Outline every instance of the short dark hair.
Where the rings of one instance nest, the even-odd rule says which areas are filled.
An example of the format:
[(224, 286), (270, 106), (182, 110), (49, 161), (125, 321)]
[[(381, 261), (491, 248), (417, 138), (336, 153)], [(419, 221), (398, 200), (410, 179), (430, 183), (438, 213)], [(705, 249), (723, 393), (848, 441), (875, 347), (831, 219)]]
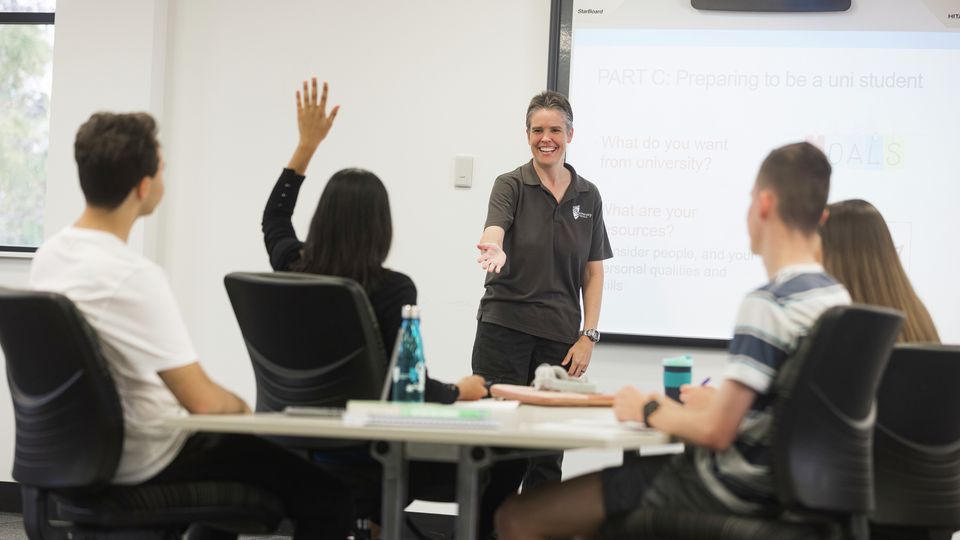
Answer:
[(157, 174), (159, 163), (159, 143), (156, 137), (157, 126), (153, 117), (146, 113), (119, 113), (99, 112), (92, 115), (79, 129), (76, 136), (74, 148), (81, 187), (88, 205), (109, 209), (117, 208), (126, 198), (134, 187), (145, 177), (152, 177)]
[(758, 176), (758, 186), (771, 188), (778, 196), (778, 211), (782, 220), (789, 227), (812, 235), (819, 226), (828, 197), (832, 167), (823, 152), (808, 142), (802, 142), (784, 146), (773, 150), (762, 163)]
[(526, 117), (526, 126), (529, 131), (531, 123), (531, 117), (537, 110), (544, 109), (551, 109), (559, 111), (564, 114), (566, 126), (568, 131), (572, 128), (573, 118), (572, 108), (568, 100), (563, 94), (553, 91), (544, 91), (532, 98), (528, 106)]
[(390, 249), (392, 238), (392, 225), (389, 201), (386, 189), (381, 180), (372, 172), (357, 167), (338, 171), (329, 180), (321, 196), (311, 222), (301, 258), (291, 269), (296, 271), (345, 277), (355, 280), (369, 292), (376, 290), (386, 273), (382, 266)]

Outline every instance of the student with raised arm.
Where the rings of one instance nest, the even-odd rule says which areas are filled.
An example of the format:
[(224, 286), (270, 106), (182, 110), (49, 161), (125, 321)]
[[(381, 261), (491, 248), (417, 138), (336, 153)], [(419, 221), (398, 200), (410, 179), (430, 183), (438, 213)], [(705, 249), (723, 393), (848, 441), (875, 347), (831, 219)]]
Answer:
[[(533, 380), (535, 369), (542, 363), (565, 366), (571, 376), (578, 377), (587, 372), (595, 343), (600, 339), (598, 328), (603, 288), (603, 260), (613, 257), (603, 219), (601, 196), (596, 186), (579, 175), (566, 160), (566, 148), (573, 138), (573, 112), (564, 95), (548, 91), (532, 97), (526, 113), (526, 136), (533, 159), (496, 179), (490, 198), (485, 227), (478, 245), (480, 266), (487, 272), (485, 292), (480, 302), (472, 362), (474, 371), (492, 383), (527, 385)], [(526, 487), (560, 479), (560, 459), (539, 459), (523, 481)]]
[(286, 515), (295, 522), (294, 539), (344, 539), (349, 531), (352, 506), (344, 485), (305, 460), (276, 445), (254, 436), (187, 432), (162, 426), (163, 419), (189, 413), (204, 414), (250, 413), (246, 402), (211, 380), (200, 365), (163, 269), (126, 245), (132, 227), (140, 217), (150, 215), (161, 200), (164, 192), (163, 165), (154, 119), (145, 113), (122, 114), (96, 113), (79, 128), (75, 143), (75, 156), (86, 207), (78, 221), (51, 237), (38, 250), (32, 264), (29, 282), (32, 289), (58, 292), (70, 298), (96, 331), (120, 398), (124, 415), (124, 441), (114, 484), (133, 484), (184, 481), (238, 481), (273, 492), (283, 501)]
[[(318, 203), (305, 241), (298, 239), (291, 220), (308, 165), (319, 146), (331, 130), (339, 110), (339, 105), (327, 112), (328, 86), (325, 82), (318, 93), (317, 78), (304, 82), (301, 91), (296, 92), (296, 111), (299, 139), (291, 159), (276, 182), (263, 210), (262, 223), (265, 244), (273, 270), (332, 275), (353, 279), (363, 287), (374, 310), (386, 351), (392, 348), (401, 325), (401, 309), (404, 304), (417, 304), (417, 290), (412, 278), (383, 266), (391, 245), (392, 223), (388, 194), (381, 180), (370, 171), (354, 168), (339, 170), (328, 180)], [(360, 517), (379, 524), (382, 467), (370, 455), (367, 446), (313, 452), (312, 457), (323, 468), (350, 486)], [(455, 469), (448, 464), (416, 462), (411, 469), (410, 488), (412, 496), (448, 500), (454, 497)], [(469, 374), (452, 385), (427, 377), (424, 399), (429, 402), (450, 403), (459, 400), (476, 400), (487, 396), (484, 378)], [(493, 474), (481, 505), (480, 529), (482, 534), (492, 528), (493, 512), (515, 485), (500, 483), (501, 471), (519, 469), (516, 464), (501, 463), (492, 467)], [(383, 357), (384, 370), (388, 360)]]
[[(306, 241), (300, 241), (292, 224), (292, 216), (309, 163), (320, 144), (331, 130), (339, 110), (337, 105), (327, 112), (328, 85), (324, 82), (322, 92), (318, 92), (317, 78), (313, 78), (310, 84), (303, 82), (302, 92), (296, 91), (297, 120), (299, 140), (290, 161), (277, 180), (264, 208), (262, 219), (264, 242), (273, 269), (345, 277), (358, 282), (364, 289), (375, 313), (385, 350), (389, 351), (393, 346), (402, 322), (401, 311), (403, 305), (417, 304), (417, 289), (411, 277), (383, 266), (392, 242), (392, 221), (388, 195), (382, 180), (366, 169), (350, 168), (338, 171), (328, 180), (310, 223)], [(452, 385), (427, 377), (425, 397), (428, 402), (451, 403), (458, 400), (476, 400), (486, 396), (485, 382), (480, 376), (468, 375)]]
[(747, 220), (752, 252), (761, 256), (770, 282), (745, 297), (738, 312), (724, 380), (717, 389), (685, 386), (681, 395), (685, 405), (628, 386), (617, 392), (614, 409), (619, 420), (642, 421), (659, 430), (681, 438), (694, 447), (680, 456), (646, 457), (508, 500), (496, 515), (500, 540), (526, 540), (595, 535), (605, 519), (640, 507), (724, 513), (758, 514), (777, 513), (777, 500), (769, 466), (774, 377), (821, 314), (832, 306), (849, 304), (850, 298), (845, 288), (826, 273), (816, 259), (818, 225), (824, 220), (831, 166), (821, 151), (807, 143), (796, 143), (772, 151), (761, 165), (753, 190)]

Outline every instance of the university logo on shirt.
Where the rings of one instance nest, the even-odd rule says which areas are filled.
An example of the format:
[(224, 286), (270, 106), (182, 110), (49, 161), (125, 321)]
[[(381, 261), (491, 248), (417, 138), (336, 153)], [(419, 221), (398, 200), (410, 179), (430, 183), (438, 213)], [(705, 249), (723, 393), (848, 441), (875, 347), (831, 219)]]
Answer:
[(588, 213), (584, 213), (580, 212), (580, 205), (573, 205), (573, 218), (576, 220), (580, 218), (592, 218), (592, 214)]

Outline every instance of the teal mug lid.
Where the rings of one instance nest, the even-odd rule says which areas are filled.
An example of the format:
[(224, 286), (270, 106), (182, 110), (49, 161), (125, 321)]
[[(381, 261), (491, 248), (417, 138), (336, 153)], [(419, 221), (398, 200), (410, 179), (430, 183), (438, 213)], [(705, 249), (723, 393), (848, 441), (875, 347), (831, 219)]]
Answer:
[(670, 358), (664, 358), (662, 361), (662, 365), (665, 367), (679, 367), (692, 368), (693, 364), (693, 358), (689, 355), (683, 355), (679, 356)]

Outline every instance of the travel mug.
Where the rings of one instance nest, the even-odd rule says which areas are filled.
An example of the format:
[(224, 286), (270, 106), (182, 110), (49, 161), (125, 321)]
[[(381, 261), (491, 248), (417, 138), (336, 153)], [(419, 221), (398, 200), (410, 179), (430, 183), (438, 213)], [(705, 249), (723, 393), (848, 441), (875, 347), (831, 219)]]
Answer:
[(664, 390), (665, 395), (679, 402), (680, 400), (680, 387), (684, 384), (691, 384), (693, 359), (690, 355), (684, 355), (676, 357), (662, 359)]

